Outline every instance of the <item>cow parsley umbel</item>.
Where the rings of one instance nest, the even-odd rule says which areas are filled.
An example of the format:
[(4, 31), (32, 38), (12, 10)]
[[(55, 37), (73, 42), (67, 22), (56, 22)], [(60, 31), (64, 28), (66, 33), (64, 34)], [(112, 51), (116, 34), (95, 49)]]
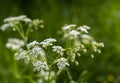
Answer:
[(34, 42), (29, 42), (31, 43), (27, 44), (27, 48), (29, 49), (34, 47), (35, 46), (36, 46), (40, 43), (36, 41), (32, 41)]
[[(104, 43), (100, 43), (96, 42), (92, 36), (90, 36), (88, 30), (91, 28), (85, 25), (77, 27), (76, 28), (75, 23), (74, 25), (73, 23), (71, 28), (71, 24), (69, 25), (68, 25), (62, 28), (63, 33), (64, 35), (63, 34), (64, 39), (68, 40), (66, 42), (66, 44), (68, 49), (71, 49), (70, 53), (69, 51), (68, 53), (72, 59), (70, 60), (75, 61), (75, 59), (76, 55), (80, 55), (80, 52), (83, 51), (85, 53), (89, 52), (90, 49), (91, 51), (91, 56), (92, 54), (92, 57), (95, 52), (100, 53), (101, 53), (101, 52), (100, 48), (105, 46), (102, 44)], [(75, 51), (76, 50), (78, 51)]]
[(36, 46), (33, 48), (32, 49), (30, 53), (30, 55), (35, 56), (33, 57), (38, 58), (38, 56), (40, 56), (45, 57), (45, 53), (43, 49), (41, 47), (37, 46)]
[(43, 61), (38, 61), (35, 63), (33, 63), (34, 69), (32, 70), (40, 72), (41, 71), (45, 71), (49, 69), (47, 63)]
[(21, 50), (22, 48), (25, 44), (24, 40), (22, 40), (15, 38), (9, 38), (7, 44), (6, 42), (6, 47), (11, 49), (14, 50)]
[(52, 46), (54, 42), (58, 41), (57, 40), (53, 38), (50, 38), (46, 39), (39, 44), (41, 44), (43, 48), (47, 48), (48, 46)]
[(61, 69), (67, 66), (69, 66), (69, 62), (68, 64), (67, 59), (62, 57), (63, 58), (60, 58), (56, 60), (58, 68)]
[(39, 27), (43, 28), (44, 27), (43, 22), (43, 20), (41, 20), (37, 19), (33, 20), (24, 15), (20, 15), (22, 16), (12, 17), (11, 17), (4, 19), (4, 23), (0, 28), (3, 31), (7, 31), (5, 30), (10, 29), (14, 31), (17, 31), (21, 38), (20, 39), (14, 38), (9, 38), (7, 44), (6, 42), (6, 47), (10, 49), (14, 52), (15, 52), (15, 59), (20, 61), (21, 60), (25, 61), (25, 63), (30, 64), (32, 65), (34, 73), (35, 72), (36, 72), (34, 76), (38, 76), (37, 78), (35, 77), (35, 81), (38, 77), (38, 83), (56, 83), (56, 81), (57, 77), (61, 74), (62, 71), (66, 71), (68, 78), (71, 81), (68, 83), (78, 83), (75, 81), (73, 81), (71, 73), (68, 66), (72, 66), (70, 64), (72, 63), (78, 65), (79, 65), (79, 59), (75, 59), (78, 58), (84, 54), (86, 55), (86, 53), (90, 55), (93, 59), (95, 57), (94, 54), (97, 53), (101, 53), (101, 47), (104, 47), (104, 44), (100, 42), (95, 41), (95, 39), (91, 36), (89, 34), (89, 29), (91, 28), (85, 25), (77, 27), (76, 24), (72, 24), (63, 26), (62, 28), (62, 32), (63, 38), (62, 36), (60, 43), (59, 41), (57, 42), (61, 45), (56, 45), (57, 40), (54, 38), (48, 38), (40, 42), (36, 40), (31, 41), (33, 42), (28, 42), (29, 33), (39, 29)]
[(53, 46), (52, 49), (53, 47), (53, 51), (61, 55), (62, 56), (63, 56), (65, 49), (64, 49), (60, 46)]

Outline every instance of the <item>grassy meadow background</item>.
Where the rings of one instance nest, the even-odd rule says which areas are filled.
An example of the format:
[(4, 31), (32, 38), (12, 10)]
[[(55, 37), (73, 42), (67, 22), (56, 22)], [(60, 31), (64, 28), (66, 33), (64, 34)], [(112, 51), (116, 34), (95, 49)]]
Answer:
[[(100, 42), (104, 42), (105, 46), (102, 50), (102, 54), (96, 54), (94, 59), (90, 58), (90, 56), (82, 56), (79, 60), (80, 64), (79, 67), (74, 66), (70, 67), (70, 70), (74, 80), (78, 80), (78, 78), (80, 78), (79, 80), (83, 80), (84, 82), (93, 83), (120, 83), (120, 0), (0, 0), (0, 25), (2, 25), (3, 21), (4, 18), (12, 16), (26, 15), (32, 19), (38, 18), (44, 20), (44, 29), (41, 29), (30, 34), (29, 41), (29, 42), (35, 40), (41, 41), (46, 38), (52, 37), (57, 39), (60, 43), (60, 39), (61, 35), (60, 36), (59, 32), (64, 24), (69, 24), (73, 23), (77, 24), (77, 26), (83, 25), (87, 25), (91, 27), (90, 33), (96, 40)], [(4, 31), (0, 31), (0, 83), (31, 83), (31, 80), (35, 80), (34, 73), (32, 70), (32, 66), (31, 65), (27, 65), (21, 62), (17, 61), (14, 60), (14, 56), (12, 52), (8, 49), (5, 46), (5, 42), (6, 44), (8, 38), (11, 37), (20, 37), (16, 32), (8, 31), (2, 32)], [(64, 79), (62, 78), (68, 78), (64, 75), (59, 77), (58, 82), (59, 83), (63, 83)], [(80, 74), (85, 73), (84, 76)]]

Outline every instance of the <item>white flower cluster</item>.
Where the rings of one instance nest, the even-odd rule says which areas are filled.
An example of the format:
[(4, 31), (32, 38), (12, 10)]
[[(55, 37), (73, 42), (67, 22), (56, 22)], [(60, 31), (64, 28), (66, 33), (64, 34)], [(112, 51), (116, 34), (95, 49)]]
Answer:
[(11, 49), (14, 50), (21, 50), (22, 48), (25, 44), (26, 43), (22, 40), (15, 38), (9, 38), (7, 44), (6, 42), (6, 47)]
[[(75, 64), (79, 64), (78, 60), (77, 62), (76, 59), (76, 55), (81, 56), (81, 51), (85, 53), (86, 53), (90, 50), (88, 48), (92, 49), (95, 52), (101, 53), (101, 49), (100, 51), (99, 47), (104, 47), (104, 45), (105, 44), (96, 42), (92, 36), (88, 35), (88, 29), (89, 31), (90, 27), (84, 25), (82, 26), (76, 27), (76, 25), (74, 24), (67, 25), (63, 27), (62, 28), (64, 35), (63, 33), (64, 38), (68, 40), (67, 42), (66, 40), (66, 49), (65, 49), (61, 46), (54, 45), (55, 42), (57, 42), (57, 40), (53, 38), (49, 38), (44, 40), (41, 42), (34, 41), (27, 44), (27, 38), (29, 34), (29, 32), (40, 27), (44, 27), (44, 25), (42, 25), (43, 21), (44, 20), (37, 20), (39, 19), (32, 20), (28, 18), (24, 15), (20, 15), (22, 16), (14, 17), (10, 17), (5, 19), (3, 24), (0, 29), (4, 31), (9, 28), (12, 28), (13, 30), (17, 30), (22, 38), (24, 39), (22, 40), (14, 38), (9, 38), (7, 44), (6, 42), (6, 47), (11, 49), (17, 51), (15, 54), (16, 59), (19, 60), (23, 59), (27, 63), (31, 62), (33, 65), (33, 71), (38, 72), (40, 72), (40, 76), (41, 76), (38, 82), (39, 83), (48, 83), (48, 79), (50, 82), (51, 83), (56, 83), (55, 78), (55, 76), (59, 75), (60, 71), (71, 64), (68, 63), (68, 61), (75, 62)], [(58, 71), (54, 70), (56, 71), (56, 75), (55, 72), (51, 70), (55, 67), (52, 66), (56, 66), (53, 64), (57, 64), (57, 66), (59, 70)], [(24, 28), (23, 24), (25, 24), (28, 28), (24, 32)], [(70, 83), (77, 83), (71, 79)], [(92, 59), (94, 56), (92, 53), (91, 55)], [(48, 55), (53, 55), (53, 57), (51, 56)], [(66, 56), (63, 55), (66, 54)], [(53, 54), (56, 53), (58, 54)], [(28, 45), (25, 45), (26, 44)], [(48, 48), (49, 47), (51, 48)]]
[(4, 31), (9, 28), (13, 28), (14, 31), (15, 29), (15, 28), (19, 22), (24, 21), (22, 22), (28, 23), (32, 22), (32, 20), (28, 18), (24, 15), (20, 15), (22, 16), (15, 17), (11, 17), (4, 19), (4, 23), (6, 23), (1, 26), (1, 30)]
[(15, 55), (16, 60), (23, 60), (27, 63), (31, 62), (30, 61), (30, 59), (28, 51), (23, 50), (19, 50), (21, 51), (15, 53), (14, 55)]
[(49, 46), (54, 45), (52, 44), (58, 40), (51, 38), (47, 38), (49, 39), (45, 39), (43, 42), (39, 43), (41, 44), (43, 48), (47, 48)]
[(64, 25), (66, 26), (62, 27), (63, 32), (64, 30), (64, 37), (67, 38), (73, 39), (75, 37), (79, 34), (81, 34), (76, 30), (72, 30), (77, 26), (75, 24), (72, 24), (68, 25)]
[(14, 27), (14, 24), (12, 23), (9, 23), (2, 25), (0, 29), (3, 31), (4, 31), (10, 27), (10, 28)]
[(16, 56), (18, 56), (17, 59), (17, 60), (24, 59), (26, 58), (28, 53), (26, 52), (28, 51), (22, 51), (19, 55), (19, 57), (17, 52)]
[[(72, 45), (72, 47), (75, 47), (71, 49), (71, 53), (67, 53), (74, 59), (70, 59), (75, 61), (76, 54), (79, 55), (80, 51), (83, 51), (85, 53), (89, 52), (88, 46), (89, 47), (94, 51), (92, 52), (96, 52), (101, 53), (101, 49), (100, 51), (99, 47), (104, 47), (104, 44), (103, 43), (99, 43), (95, 41), (93, 37), (88, 34), (88, 30), (91, 28), (85, 25), (77, 27), (76, 26), (75, 24), (71, 24), (63, 27), (62, 28), (64, 34), (63, 36), (65, 39), (69, 39), (71, 41), (72, 40), (71, 44), (72, 43), (70, 46)], [(92, 54), (91, 54), (92, 56), (94, 55)]]
[(32, 49), (30, 53), (30, 55), (35, 56), (33, 57), (38, 58), (39, 55), (42, 55), (40, 56), (45, 57), (45, 53), (43, 49), (41, 47), (37, 46), (36, 46), (33, 48)]
[(75, 30), (76, 25), (74, 24), (69, 24), (71, 25), (67, 25), (63, 27), (62, 26), (63, 33), (64, 31), (64, 36), (65, 38), (74, 39), (80, 37), (80, 35), (82, 35), (84, 33), (88, 33), (88, 29), (89, 31), (90, 27), (84, 25), (79, 27), (76, 29)]
[(54, 46), (52, 47), (54, 52), (56, 52), (62, 56), (63, 56), (65, 49), (64, 49), (60, 46)]
[[(34, 65), (34, 70), (39, 71), (43, 69), (48, 69), (47, 62), (46, 54), (44, 50), (43, 49), (43, 48), (47, 48), (47, 47), (52, 45), (54, 46), (51, 47), (53, 52), (55, 52), (62, 56), (63, 56), (65, 49), (60, 46), (56, 46), (54, 45), (52, 44), (57, 41), (57, 40), (53, 38), (49, 38), (47, 39), (43, 40), (45, 41), (40, 42), (34, 41), (27, 44), (27, 50), (23, 50), (18, 53), (17, 52), (16, 58), (17, 56), (17, 60), (23, 59), (27, 62), (32, 61), (33, 64), (34, 62), (33, 67)], [(58, 68), (61, 69), (64, 67), (69, 65), (66, 59), (64, 58), (60, 58), (55, 62), (57, 62)], [(43, 47), (40, 47), (41, 46)]]
[(32, 20), (28, 18), (26, 17), (28, 16), (22, 15), (21, 16), (15, 17), (11, 17), (4, 19), (4, 22), (9, 22), (22, 21), (28, 23), (30, 23)]
[(83, 34), (81, 35), (82, 41), (84, 44), (90, 44), (94, 39), (94, 38), (87, 34)]
[[(25, 24), (27, 24), (28, 27), (33, 27), (33, 28), (30, 28), (31, 30), (30, 31), (33, 31), (33, 29), (38, 29), (38, 27), (40, 27), (43, 28), (45, 26), (43, 25), (43, 20), (39, 20), (39, 19), (32, 20), (25, 15), (21, 15), (16, 17), (11, 17), (4, 19), (4, 24), (1, 26), (1, 28), (0, 28), (2, 31), (5, 31), (6, 29), (11, 28), (13, 29), (14, 32), (14, 31), (19, 29), (20, 30), (19, 28), (24, 26), (21, 26), (24, 21)], [(18, 29), (15, 28), (18, 28)], [(18, 27), (20, 27), (18, 28)]]
[(43, 49), (39, 46), (40, 43), (36, 41), (32, 41), (34, 42), (30, 42), (27, 46), (27, 47), (30, 51), (30, 55), (34, 56), (34, 58), (38, 58), (39, 54), (42, 58), (45, 58), (45, 53)]
[(62, 27), (63, 32), (64, 31), (66, 31), (73, 30), (71, 29), (77, 26), (74, 24), (69, 24), (71, 25), (66, 25)]
[(65, 66), (69, 66), (69, 62), (68, 64), (67, 59), (62, 57), (63, 58), (60, 58), (56, 60), (58, 68), (61, 69), (65, 67)]
[(78, 35), (81, 35), (79, 34), (81, 33), (76, 30), (72, 30), (71, 32), (70, 30), (68, 37), (69, 35), (70, 39), (73, 39), (78, 37)]
[(33, 63), (34, 69), (33, 70), (38, 72), (42, 71), (47, 70), (49, 69), (47, 63), (44, 61), (38, 61), (35, 63)]
[(34, 42), (29, 42), (31, 43), (27, 44), (27, 48), (29, 49), (34, 47), (35, 46), (39, 44), (40, 43), (36, 41), (32, 41)]
[(31, 42), (27, 45), (27, 50), (22, 50), (18, 52), (17, 52), (15, 56), (17, 60), (24, 59), (26, 63), (29, 63), (29, 61), (33, 61), (34, 63), (34, 60), (38, 60), (36, 59), (41, 58), (41, 60), (45, 60), (45, 51), (39, 46), (39, 42), (35, 41)]
[(91, 28), (85, 25), (82, 26), (78, 27), (77, 29), (81, 31), (81, 32), (88, 33), (88, 30)]

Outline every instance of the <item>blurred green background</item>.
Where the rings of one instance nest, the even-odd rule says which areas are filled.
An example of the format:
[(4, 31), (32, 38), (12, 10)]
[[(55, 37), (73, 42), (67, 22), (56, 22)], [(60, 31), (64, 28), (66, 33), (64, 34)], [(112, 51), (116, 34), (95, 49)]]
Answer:
[[(36, 40), (41, 41), (46, 38), (51, 37), (55, 37), (53, 38), (59, 39), (59, 35), (58, 33), (61, 28), (64, 24), (68, 24), (73, 23), (77, 24), (78, 26), (83, 25), (87, 25), (91, 27), (90, 33), (96, 40), (100, 42), (104, 42), (105, 46), (101, 54), (96, 54), (95, 58), (93, 59), (92, 59), (88, 56), (83, 56), (79, 59), (80, 63), (79, 67), (73, 66), (70, 69), (72, 75), (74, 80), (81, 80), (85, 82), (92, 83), (120, 83), (120, 0), (0, 0), (0, 25), (2, 25), (4, 17), (5, 18), (11, 16), (27, 15), (29, 17), (33, 19), (37, 18), (45, 20), (44, 21), (45, 28), (39, 30), (34, 33), (31, 33), (29, 41)], [(5, 47), (6, 40), (10, 37), (18, 37), (20, 36), (15, 33), (11, 32), (6, 32), (0, 31), (0, 83), (31, 83), (31, 79), (34, 79), (34, 73), (33, 73), (31, 65), (26, 65), (21, 63), (14, 60), (13, 54), (10, 50)], [(64, 79), (60, 77), (58, 81), (62, 83)], [(86, 72), (84, 75), (80, 77), (81, 73), (83, 73)], [(61, 82), (59, 80), (63, 79)]]

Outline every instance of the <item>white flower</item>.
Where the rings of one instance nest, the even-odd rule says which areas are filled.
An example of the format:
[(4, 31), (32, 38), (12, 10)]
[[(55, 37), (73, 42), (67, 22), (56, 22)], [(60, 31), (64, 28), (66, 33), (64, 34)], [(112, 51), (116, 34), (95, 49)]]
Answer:
[(81, 26), (84, 27), (86, 29), (90, 29), (90, 27), (85, 25)]
[(32, 20), (28, 18), (26, 18), (21, 21), (24, 21), (25, 23), (29, 23), (33, 21)]
[(16, 17), (11, 17), (4, 19), (4, 22), (12, 22), (19, 21), (23, 21), (27, 23), (31, 22), (31, 19), (27, 18), (27, 16), (23, 15)]
[(70, 39), (73, 39), (77, 37), (77, 36), (81, 33), (76, 30), (73, 30), (69, 32)]
[(25, 42), (22, 40), (14, 38), (9, 38), (7, 44), (6, 42), (6, 47), (9, 48), (13, 50), (19, 50), (24, 46)]
[(82, 41), (83, 43), (88, 44), (92, 41), (93, 41), (93, 37), (89, 36), (91, 35), (84, 34), (82, 36), (81, 34)]
[(47, 48), (49, 46), (53, 45), (53, 43), (57, 41), (55, 40), (57, 39), (49, 38), (47, 40), (46, 38), (43, 42), (39, 43), (43, 46), (41, 47)]
[(33, 70), (38, 72), (42, 71), (47, 70), (49, 69), (47, 63), (44, 61), (38, 61), (35, 63), (33, 63), (34, 69)]
[(61, 69), (65, 67), (65, 66), (69, 66), (69, 64), (65, 58), (60, 58), (56, 60), (58, 68)]
[(30, 57), (28, 55), (28, 51), (23, 50), (22, 49), (20, 53), (16, 52), (15, 55), (16, 60), (21, 60), (22, 59), (27, 63), (31, 62), (30, 61)]
[(13, 28), (14, 31), (16, 29), (14, 27), (19, 26), (17, 24), (21, 21), (25, 22), (26, 23), (31, 23), (32, 21), (32, 20), (28, 18), (24, 15), (20, 15), (22, 16), (12, 17), (11, 17), (4, 19), (4, 23), (6, 23), (1, 26), (1, 30), (5, 31), (7, 29), (10, 27)]
[(91, 39), (89, 40), (93, 39), (90, 35), (84, 34), (80, 36), (85, 39)]
[(4, 31), (9, 28), (12, 27), (14, 27), (14, 24), (12, 23), (7, 23), (3, 25), (2, 25), (0, 29), (3, 31)]
[(44, 42), (44, 41), (40, 43), (42, 46), (42, 47), (47, 48), (49, 46), (54, 45), (52, 43)]
[(33, 57), (38, 58), (39, 55), (43, 57), (44, 58), (45, 57), (45, 53), (43, 49), (37, 46), (36, 46), (32, 48), (30, 55), (35, 56)]
[(64, 49), (60, 46), (53, 46), (52, 49), (53, 47), (53, 51), (58, 53), (62, 56), (63, 56), (65, 49)]
[(39, 44), (39, 42), (35, 41), (31, 42), (27, 45), (27, 49), (28, 47), (29, 49)]
[(16, 17), (11, 17), (4, 19), (4, 22), (9, 22), (16, 21)]
[(17, 56), (17, 60), (24, 59), (26, 58), (27, 52), (28, 51), (23, 51)]
[(47, 38), (49, 39), (45, 39), (44, 42), (53, 43), (57, 41), (56, 39), (52, 38)]
[(69, 24), (71, 25), (67, 25), (63, 27), (62, 26), (62, 30), (66, 31), (67, 30), (72, 30), (70, 29), (77, 26), (74, 24)]
[(90, 27), (83, 25), (85, 26), (81, 26), (77, 28), (79, 30), (83, 32), (88, 33), (88, 31), (86, 30), (90, 29)]
[(78, 29), (79, 30), (83, 32), (88, 33), (87, 29), (84, 28), (80, 26)]

